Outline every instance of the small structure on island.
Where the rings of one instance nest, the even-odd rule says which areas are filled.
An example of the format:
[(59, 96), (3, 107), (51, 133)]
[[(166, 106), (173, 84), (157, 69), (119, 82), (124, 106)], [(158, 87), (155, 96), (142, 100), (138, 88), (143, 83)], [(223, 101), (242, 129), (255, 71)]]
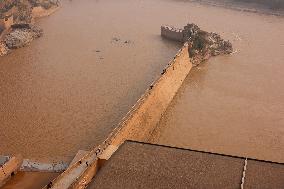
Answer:
[(192, 64), (197, 65), (213, 56), (225, 54), (229, 54), (233, 52), (232, 44), (228, 41), (222, 39), (220, 35), (216, 33), (212, 32), (208, 32), (200, 29), (196, 24), (188, 24), (182, 29), (169, 26), (161, 26), (161, 36), (170, 40), (181, 42), (187, 42), (189, 45), (189, 54)]
[(173, 27), (171, 26), (164, 25), (162, 26), (161, 27), (161, 35), (166, 38), (172, 40), (182, 42), (184, 42), (183, 31), (182, 29)]

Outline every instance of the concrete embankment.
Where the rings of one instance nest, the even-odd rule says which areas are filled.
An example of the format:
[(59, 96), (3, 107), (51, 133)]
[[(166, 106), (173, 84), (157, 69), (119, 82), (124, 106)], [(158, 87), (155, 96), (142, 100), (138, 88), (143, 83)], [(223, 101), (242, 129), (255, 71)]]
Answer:
[[(158, 122), (179, 89), (192, 67), (189, 57), (188, 50), (188, 44), (186, 43), (179, 51), (174, 58), (163, 71), (160, 78), (155, 81), (127, 114), (122, 121), (109, 136), (106, 141), (71, 166), (62, 174), (45, 188), (63, 189), (71, 187), (73, 188), (78, 188), (86, 186), (91, 180), (96, 173), (100, 166), (99, 159), (106, 159), (126, 140), (147, 141)], [(102, 154), (102, 152), (106, 152), (107, 154)]]

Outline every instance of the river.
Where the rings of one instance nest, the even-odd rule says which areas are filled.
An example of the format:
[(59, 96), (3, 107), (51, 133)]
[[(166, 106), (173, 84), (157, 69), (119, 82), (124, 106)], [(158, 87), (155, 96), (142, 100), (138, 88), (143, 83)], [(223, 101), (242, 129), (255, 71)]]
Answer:
[[(63, 0), (62, 9), (49, 17), (42, 19), (37, 23), (46, 31), (44, 37), (36, 40), (28, 47), (13, 51), (10, 55), (0, 58), (0, 153), (9, 155), (21, 153), (24, 157), (44, 161), (69, 161), (79, 149), (88, 150), (102, 142), (150, 84), (160, 73), (163, 68), (175, 54), (181, 45), (160, 38), (160, 26), (165, 23), (179, 27), (191, 22), (198, 24), (202, 29), (219, 33), (226, 39), (231, 40), (236, 51), (233, 55), (216, 57), (192, 70), (160, 122), (152, 138), (152, 142), (173, 146), (256, 158), (280, 162), (284, 162), (284, 82), (283, 77), (284, 61), (284, 18), (244, 12), (176, 0), (131, 0), (103, 0)], [(5, 188), (39, 188), (57, 175), (34, 175), (20, 173), (7, 184)]]
[(21, 153), (24, 157), (41, 161), (70, 161), (79, 149), (88, 150), (101, 143), (155, 79), (159, 76), (162, 70), (177, 51), (179, 46), (160, 37), (160, 26), (167, 18), (151, 18), (157, 16), (153, 9), (145, 12), (144, 6), (150, 6), (152, 2), (128, 1), (95, 1), (91, 0), (69, 1), (65, 0), (60, 10), (49, 17), (40, 20), (38, 24), (44, 29), (44, 37), (34, 41), (28, 47), (16, 50), (7, 56), (0, 58), (0, 130), (0, 154), (11, 155)]
[[(207, 62), (192, 70), (161, 120), (152, 138), (152, 142), (167, 145), (226, 154), (279, 162), (284, 162), (284, 82), (283, 77), (284, 63), (284, 39), (283, 35), (284, 27), (284, 17), (279, 17), (228, 10), (220, 8), (200, 7), (189, 11), (191, 21), (198, 24), (208, 31), (215, 31), (231, 41), (236, 52), (232, 55), (212, 58)], [(181, 16), (186, 12), (180, 11)]]
[(202, 29), (219, 33), (226, 39), (231, 40), (237, 52), (230, 56), (216, 57), (192, 71), (161, 121), (156, 133), (155, 141), (164, 144), (236, 155), (244, 155), (283, 162), (284, 138), (283, 102), (284, 86), (283, 81), (284, 39), (282, 35), (284, 28), (284, 21), (281, 17), (262, 15), (203, 5), (184, 1), (160, 0), (153, 1), (127, 0), (116, 1), (112, 0), (80, 0), (64, 0), (61, 9), (51, 16), (40, 20), (39, 24), (45, 31), (45, 36), (35, 41), (28, 47), (17, 50), (5, 57), (0, 57), (0, 120), (1, 124), (0, 141), (0, 154), (12, 154), (21, 153), (24, 157), (44, 161), (60, 160), (69, 161), (79, 149), (88, 150), (102, 142), (154, 79), (158, 77), (161, 71), (181, 45), (160, 38), (160, 25), (165, 24), (181, 26), (189, 22), (197, 23)]

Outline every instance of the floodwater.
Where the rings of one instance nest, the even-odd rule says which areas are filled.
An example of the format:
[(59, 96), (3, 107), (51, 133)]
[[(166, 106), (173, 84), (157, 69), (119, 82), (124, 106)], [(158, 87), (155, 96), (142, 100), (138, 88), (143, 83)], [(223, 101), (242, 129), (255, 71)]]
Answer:
[(103, 141), (154, 79), (158, 77), (162, 69), (176, 53), (180, 45), (160, 38), (160, 25), (165, 24), (180, 26), (193, 21), (205, 30), (220, 33), (223, 37), (232, 41), (237, 53), (233, 55), (214, 58), (207, 63), (192, 71), (158, 127), (154, 141), (164, 144), (236, 155), (243, 155), (284, 162), (284, 135), (283, 102), (284, 88), (283, 81), (284, 39), (282, 35), (284, 28), (284, 18), (234, 11), (227, 9), (201, 5), (184, 1), (162, 0), (122, 0), (118, 1), (114, 0), (64, 0), (62, 8), (52, 16), (43, 19), (38, 23), (45, 31), (45, 36), (35, 41), (28, 47), (17, 50), (5, 57), (0, 58), (0, 154), (12, 154), (21, 153), (26, 158), (45, 160), (70, 160), (79, 149), (89, 149)]
[[(188, 8), (191, 21), (198, 24), (208, 31), (214, 31), (231, 40), (236, 51), (234, 55), (216, 57), (211, 59), (206, 63), (192, 70), (161, 120), (153, 135), (152, 142), (173, 146), (220, 153), (254, 158), (279, 162), (284, 162), (284, 82), (283, 78), (284, 62), (284, 17), (279, 17), (255, 14), (209, 7), (201, 7), (192, 9)], [(180, 15), (184, 14), (185, 10), (181, 10)]]
[(63, 1), (63, 6), (59, 11), (47, 18), (40, 20), (39, 25), (44, 29), (45, 35), (41, 38), (35, 41), (28, 47), (13, 51), (10, 55), (0, 58), (0, 153), (9, 155), (20, 153), (25, 157), (42, 161), (68, 161), (72, 159), (79, 149), (87, 150), (101, 143), (151, 84), (160, 74), (162, 70), (180, 47), (160, 37), (160, 27), (162, 23), (167, 21), (167, 17), (156, 18), (156, 13), (153, 8), (145, 11), (144, 7), (151, 7), (152, 2), (106, 0), (102, 1), (86, 0), (74, 1)]

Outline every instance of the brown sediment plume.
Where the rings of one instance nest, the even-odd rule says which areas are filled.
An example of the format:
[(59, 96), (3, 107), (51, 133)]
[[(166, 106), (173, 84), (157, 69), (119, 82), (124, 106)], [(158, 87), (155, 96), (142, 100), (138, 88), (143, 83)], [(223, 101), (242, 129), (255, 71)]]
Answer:
[(34, 25), (35, 19), (41, 17), (48, 16), (54, 12), (59, 8), (59, 0), (31, 0), (25, 1), (15, 0), (11, 0), (0, 3), (0, 56), (3, 56), (9, 53), (11, 49), (21, 48), (28, 45), (35, 39), (42, 36), (43, 32), (40, 28)]

